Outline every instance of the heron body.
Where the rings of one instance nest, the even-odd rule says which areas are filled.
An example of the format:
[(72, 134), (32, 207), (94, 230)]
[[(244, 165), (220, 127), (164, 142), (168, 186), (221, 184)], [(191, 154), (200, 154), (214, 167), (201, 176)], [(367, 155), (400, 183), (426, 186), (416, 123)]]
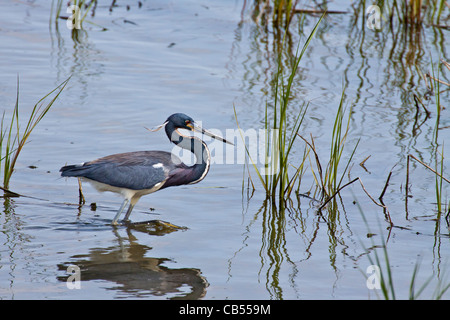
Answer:
[(176, 129), (196, 130), (226, 143), (231, 143), (197, 126), (192, 118), (179, 112), (170, 116), (163, 125), (169, 140), (181, 148), (189, 150), (196, 155), (196, 163), (192, 166), (188, 166), (172, 153), (163, 151), (144, 151), (123, 153), (111, 155), (77, 165), (63, 166), (60, 170), (62, 177), (78, 177), (89, 182), (99, 191), (108, 191), (120, 194), (124, 197), (124, 201), (111, 223), (116, 224), (125, 207), (129, 204), (124, 220), (127, 221), (135, 205), (141, 197), (165, 188), (174, 186), (197, 183), (204, 179), (209, 170), (210, 162), (210, 155), (209, 150), (205, 142), (194, 136), (185, 136)]

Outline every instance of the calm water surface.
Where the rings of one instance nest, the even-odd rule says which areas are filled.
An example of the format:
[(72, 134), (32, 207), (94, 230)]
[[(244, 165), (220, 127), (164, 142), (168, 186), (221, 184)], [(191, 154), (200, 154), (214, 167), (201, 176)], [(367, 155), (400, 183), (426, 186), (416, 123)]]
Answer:
[[(433, 138), (436, 120), (435, 103), (418, 71), (431, 72), (431, 65), (441, 58), (448, 61), (448, 30), (426, 27), (418, 38), (398, 39), (386, 32), (375, 32), (362, 27), (362, 9), (352, 2), (331, 3), (329, 8), (349, 13), (326, 16), (300, 65), (289, 116), (294, 118), (303, 102), (311, 101), (301, 132), (306, 136), (313, 135), (320, 156), (328, 157), (332, 126), (343, 86), (347, 86), (345, 103), (352, 110), (346, 157), (360, 138), (350, 177), (361, 177), (368, 192), (378, 199), (391, 169), (393, 173), (384, 199), (395, 227), (389, 229), (384, 210), (374, 204), (356, 183), (342, 192), (332, 229), (316, 214), (316, 204), (303, 196), (291, 209), (267, 204), (262, 187), (255, 181), (257, 189), (250, 198), (242, 184), (247, 181), (242, 164), (213, 164), (207, 178), (199, 184), (167, 189), (141, 199), (131, 216), (133, 221), (163, 220), (186, 228), (175, 230), (151, 224), (112, 228), (109, 224), (122, 200), (113, 194), (99, 194), (86, 183), (83, 190), (88, 203), (79, 207), (77, 180), (60, 178), (58, 171), (65, 163), (78, 163), (114, 153), (143, 150), (173, 150), (163, 132), (150, 133), (144, 128), (159, 125), (173, 112), (183, 112), (202, 122), (204, 127), (218, 130), (235, 129), (234, 105), (242, 128), (262, 129), (266, 102), (271, 103), (271, 79), (275, 69), (276, 29), (266, 31), (252, 20), (252, 6), (241, 1), (184, 2), (150, 1), (122, 1), (110, 11), (108, 3), (99, 5), (82, 32), (74, 40), (64, 20), (52, 22), (50, 1), (2, 1), (0, 6), (1, 105), (8, 119), (15, 102), (17, 75), (20, 81), (20, 112), (24, 119), (39, 99), (70, 76), (70, 82), (48, 114), (33, 132), (29, 143), (22, 152), (9, 188), (28, 197), (4, 198), (0, 218), (0, 299), (172, 299), (377, 299), (381, 292), (367, 289), (365, 273), (375, 252), (382, 256), (384, 252), (374, 248), (386, 241), (398, 299), (407, 297), (414, 266), (421, 261), (417, 284), (422, 284), (434, 273), (434, 278), (421, 297), (431, 298), (439, 279), (448, 284), (449, 233), (444, 214), (437, 218), (434, 174), (416, 163), (411, 166), (411, 197), (405, 202), (406, 157), (409, 152), (434, 167), (435, 155)], [(290, 37), (292, 52), (309, 34), (319, 17), (307, 16), (304, 21), (293, 20)], [(438, 141), (441, 146), (449, 138), (448, 90), (441, 94), (442, 111)], [(67, 289), (68, 266), (78, 266), (81, 271), (81, 289)], [(421, 97), (431, 113), (429, 120), (415, 108), (412, 92)], [(311, 190), (313, 179), (308, 169), (301, 187), (302, 193)], [(298, 139), (293, 153), (300, 159), (305, 145)], [(443, 81), (449, 82), (450, 72), (441, 67)], [(446, 204), (448, 186), (444, 185), (443, 198)], [(363, 168), (358, 164), (370, 155)], [(399, 37), (414, 37), (398, 31)], [(449, 163), (444, 159), (444, 173)]]

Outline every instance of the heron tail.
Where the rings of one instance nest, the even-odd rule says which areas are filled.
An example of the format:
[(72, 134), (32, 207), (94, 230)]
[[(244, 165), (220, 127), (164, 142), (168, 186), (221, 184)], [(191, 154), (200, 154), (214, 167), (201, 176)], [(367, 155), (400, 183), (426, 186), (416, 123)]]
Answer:
[(59, 171), (61, 172), (61, 176), (66, 177), (76, 177), (83, 176), (85, 169), (83, 166), (84, 165), (66, 165), (68, 166), (63, 166)]

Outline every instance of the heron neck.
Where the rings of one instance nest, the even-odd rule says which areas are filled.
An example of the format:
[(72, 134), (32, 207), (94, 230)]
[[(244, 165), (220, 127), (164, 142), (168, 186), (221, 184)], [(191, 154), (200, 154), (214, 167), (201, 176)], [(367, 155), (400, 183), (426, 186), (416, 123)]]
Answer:
[(190, 167), (192, 175), (190, 184), (196, 183), (204, 179), (209, 170), (210, 162), (210, 153), (208, 148), (205, 142), (198, 138), (193, 136), (186, 136), (180, 133), (174, 128), (170, 128), (169, 123), (166, 127), (166, 133), (169, 138), (173, 143), (182, 148), (191, 151), (195, 155), (196, 159), (196, 163)]

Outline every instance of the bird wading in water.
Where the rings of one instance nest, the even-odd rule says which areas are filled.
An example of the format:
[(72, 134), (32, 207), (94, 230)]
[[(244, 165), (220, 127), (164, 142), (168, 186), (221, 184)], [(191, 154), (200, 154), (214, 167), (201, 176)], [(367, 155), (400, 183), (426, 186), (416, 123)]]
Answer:
[(68, 165), (60, 168), (61, 176), (66, 177), (77, 177), (89, 182), (99, 191), (108, 191), (120, 194), (125, 198), (111, 223), (117, 226), (119, 217), (127, 205), (129, 206), (124, 218), (125, 222), (129, 221), (129, 217), (135, 205), (142, 196), (149, 194), (168, 187), (197, 183), (204, 179), (208, 172), (211, 158), (209, 150), (205, 142), (197, 137), (183, 135), (177, 129), (186, 129), (192, 131), (196, 131), (228, 144), (234, 144), (198, 126), (191, 117), (181, 113), (174, 113), (164, 123), (152, 131), (156, 131), (164, 127), (169, 140), (179, 147), (191, 151), (196, 156), (196, 163), (192, 166), (188, 166), (172, 153), (164, 151), (144, 151), (115, 154), (77, 165)]

